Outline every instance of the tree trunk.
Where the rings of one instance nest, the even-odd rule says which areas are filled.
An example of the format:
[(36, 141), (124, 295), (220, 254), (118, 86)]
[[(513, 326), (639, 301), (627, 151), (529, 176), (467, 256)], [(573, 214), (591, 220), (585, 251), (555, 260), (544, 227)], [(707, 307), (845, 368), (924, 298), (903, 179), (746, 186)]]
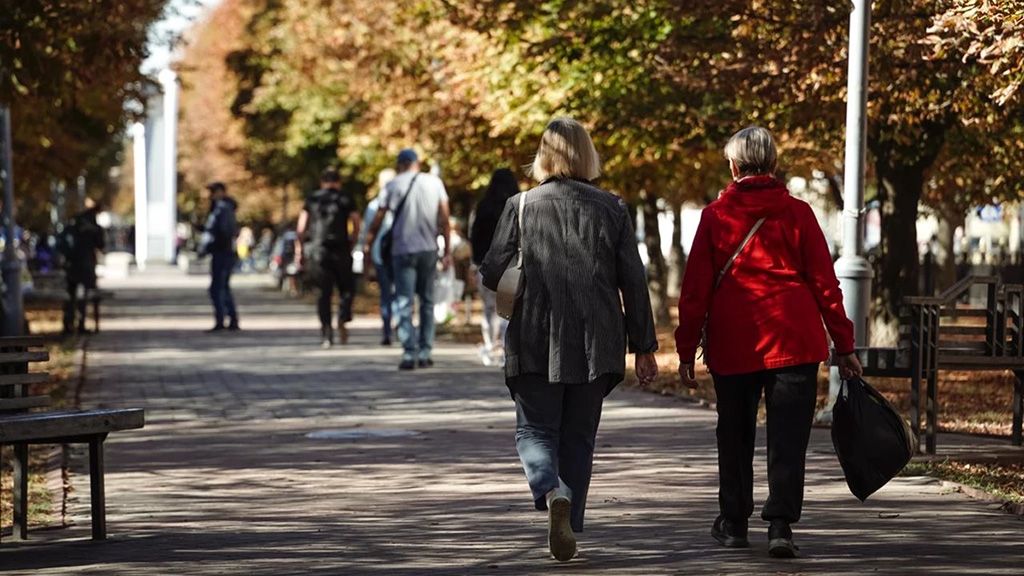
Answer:
[(881, 259), (877, 264), (874, 296), (876, 312), (872, 329), (873, 336), (878, 335), (882, 341), (895, 340), (895, 329), (904, 298), (917, 293), (920, 268), (916, 227), (919, 203), (922, 195), (926, 173), (942, 150), (948, 125), (944, 122), (926, 122), (912, 146), (903, 146), (876, 136), (869, 136), (869, 144), (874, 155), (879, 196), (882, 201), (881, 242)]
[(685, 265), (685, 255), (683, 251), (681, 243), (682, 237), (681, 228), (682, 224), (681, 213), (681, 205), (677, 203), (672, 203), (671, 208), (674, 214), (673, 223), (672, 245), (670, 251), (668, 263), (668, 287), (667, 285), (668, 296), (673, 299), (678, 299), (680, 291), (683, 272)]
[(668, 306), (667, 282), (668, 278), (667, 262), (661, 250), (661, 236), (659, 228), (657, 199), (655, 195), (645, 192), (642, 196), (642, 208), (644, 219), (644, 242), (648, 255), (648, 283), (654, 320), (658, 326), (668, 325), (670, 321)]
[(881, 306), (882, 318), (887, 324), (897, 321), (904, 297), (916, 294), (919, 274), (919, 260), (916, 225), (918, 214), (918, 207), (924, 183), (924, 170), (917, 166), (898, 166), (880, 159), (875, 165), (879, 185), (885, 199), (882, 212), (881, 257), (875, 290), (876, 299)]
[(948, 288), (957, 281), (956, 274), (956, 263), (954, 242), (956, 229), (965, 224), (965, 215), (963, 211), (951, 208), (947, 210), (940, 216), (937, 238), (939, 248), (937, 272), (937, 285), (940, 292)]

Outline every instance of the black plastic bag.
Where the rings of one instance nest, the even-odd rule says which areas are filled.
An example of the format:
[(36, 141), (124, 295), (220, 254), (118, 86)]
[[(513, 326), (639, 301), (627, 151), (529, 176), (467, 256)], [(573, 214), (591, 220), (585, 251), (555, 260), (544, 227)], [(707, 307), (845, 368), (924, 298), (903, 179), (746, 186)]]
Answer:
[(833, 409), (833, 417), (831, 433), (834, 447), (849, 487), (854, 496), (863, 501), (886, 484), (902, 470), (917, 451), (917, 440), (902, 417), (886, 399), (866, 382), (859, 378), (843, 381)]

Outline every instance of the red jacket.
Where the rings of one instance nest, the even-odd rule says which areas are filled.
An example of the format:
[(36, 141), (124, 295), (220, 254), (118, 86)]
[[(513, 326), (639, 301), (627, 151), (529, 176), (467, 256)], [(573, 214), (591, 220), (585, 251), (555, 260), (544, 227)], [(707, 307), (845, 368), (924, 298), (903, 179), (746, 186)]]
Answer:
[[(733, 375), (823, 361), (828, 357), (826, 326), (838, 353), (848, 353), (854, 350), (853, 325), (845, 314), (841, 292), (824, 236), (809, 204), (790, 196), (784, 184), (771, 176), (756, 176), (733, 183), (705, 208), (688, 258), (679, 301), (679, 325), (675, 334), (680, 363), (693, 363), (704, 320), (708, 317), (706, 364), (713, 373)], [(714, 288), (715, 277), (760, 217), (767, 219), (734, 262), (718, 288)]]

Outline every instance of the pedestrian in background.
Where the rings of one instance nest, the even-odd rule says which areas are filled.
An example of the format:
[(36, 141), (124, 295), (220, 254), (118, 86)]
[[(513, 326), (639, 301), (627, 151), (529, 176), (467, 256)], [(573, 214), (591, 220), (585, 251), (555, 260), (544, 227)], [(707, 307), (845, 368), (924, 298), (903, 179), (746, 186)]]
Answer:
[[(393, 213), (390, 250), (382, 244), (382, 258), (391, 262), (396, 292), (396, 307), (398, 314), (398, 334), (403, 346), (403, 352), (399, 370), (433, 367), (432, 351), (435, 333), (434, 290), (438, 261), (438, 236), (443, 237), (442, 264), (446, 272), (451, 265), (450, 214), (447, 191), (441, 179), (434, 175), (420, 170), (419, 157), (414, 150), (407, 148), (398, 153), (396, 165), (397, 176), (387, 184), (373, 223), (368, 234), (367, 242), (372, 246), (380, 232), (387, 213)], [(414, 297), (419, 302), (419, 325), (418, 334), (413, 324)]]
[(703, 211), (687, 263), (679, 301), (679, 325), (675, 335), (683, 383), (696, 388), (693, 369), (696, 351), (705, 325), (704, 359), (714, 380), (718, 416), (717, 437), (720, 484), (719, 496), (720, 514), (713, 523), (712, 536), (726, 547), (748, 547), (748, 520), (753, 511), (753, 460), (759, 401), (763, 391), (767, 413), (768, 470), (769, 495), (760, 515), (768, 523), (769, 552), (772, 557), (796, 557), (791, 525), (800, 519), (803, 500), (806, 452), (815, 409), (819, 364), (829, 357), (826, 327), (838, 355), (838, 365), (844, 378), (862, 373), (854, 349), (853, 327), (844, 310), (841, 293), (825, 238), (809, 204), (791, 197), (784, 183), (776, 178), (777, 153), (771, 132), (756, 126), (736, 132), (724, 149), (734, 181)]
[(243, 273), (249, 273), (253, 271), (253, 251), (255, 244), (255, 239), (253, 231), (249, 226), (244, 226), (240, 229), (236, 244), (237, 254), (240, 266), (239, 270)]
[(341, 177), (337, 169), (331, 167), (322, 171), (320, 189), (310, 193), (299, 216), (297, 227), (296, 258), (299, 267), (306, 270), (311, 281), (319, 288), (318, 313), (321, 325), (321, 347), (330, 348), (334, 343), (331, 306), (335, 288), (339, 293), (338, 331), (340, 344), (346, 344), (349, 336), (346, 324), (352, 320), (352, 305), (355, 293), (355, 278), (352, 253), (361, 220), (351, 193), (341, 188)]
[(483, 305), (483, 313), (481, 327), (484, 342), (480, 352), (481, 361), (485, 366), (504, 365), (504, 337), (507, 321), (497, 315), (496, 300), (496, 292), (484, 286), (479, 269), (490, 248), (496, 228), (508, 199), (520, 192), (519, 185), (515, 175), (510, 169), (502, 168), (493, 172), (484, 196), (475, 208), (473, 221), (470, 232), (473, 264), (477, 267), (477, 285)]
[(507, 202), (481, 269), (484, 285), (495, 291), (503, 274), (522, 250), (522, 286), (506, 335), (506, 382), (517, 407), (516, 444), (537, 509), (549, 511), (549, 552), (560, 561), (572, 559), (576, 550), (575, 532), (581, 532), (592, 469), (596, 436), (604, 397), (624, 378), (626, 349), (636, 354), (636, 372), (641, 382), (651, 382), (658, 373), (654, 353), (658, 347), (645, 272), (640, 259), (632, 222), (624, 200), (591, 184), (600, 172), (600, 159), (586, 130), (573, 119), (558, 118), (547, 124), (531, 172), (541, 185)]
[[(200, 257), (211, 256), (211, 281), (209, 292), (214, 309), (215, 323), (207, 332), (217, 332), (225, 330), (236, 331), (240, 329), (238, 315), (230, 285), (230, 280), (237, 262), (235, 242), (238, 232), (236, 215), (237, 201), (227, 196), (226, 187), (222, 182), (213, 182), (207, 186), (211, 201), (211, 209), (204, 228), (198, 252)], [(225, 326), (226, 319), (229, 323)]]
[(390, 346), (392, 342), (395, 298), (392, 267), (385, 264), (381, 251), (381, 240), (383, 236), (391, 227), (393, 220), (393, 214), (387, 212), (381, 224), (381, 230), (374, 239), (372, 245), (366, 246), (370, 227), (376, 218), (386, 186), (397, 174), (394, 169), (387, 168), (381, 171), (378, 177), (378, 186), (369, 202), (365, 210), (358, 245), (364, 247), (364, 255), (369, 254), (373, 265), (380, 294), (379, 306), (382, 323), (382, 346)]
[(63, 332), (66, 336), (75, 332), (87, 333), (85, 325), (88, 292), (97, 289), (97, 279), (96, 268), (98, 261), (98, 255), (105, 247), (104, 231), (97, 222), (97, 216), (100, 210), (99, 205), (91, 198), (86, 198), (84, 210), (73, 218), (63, 232), (64, 265), (68, 298), (64, 307)]
[(474, 281), (470, 276), (474, 274), (472, 270), (472, 248), (465, 234), (465, 227), (461, 219), (452, 216), (450, 220), (450, 229), (452, 266), (450, 271), (451, 289), (451, 310), (455, 317), (462, 315), (466, 324), (471, 322), (472, 295)]

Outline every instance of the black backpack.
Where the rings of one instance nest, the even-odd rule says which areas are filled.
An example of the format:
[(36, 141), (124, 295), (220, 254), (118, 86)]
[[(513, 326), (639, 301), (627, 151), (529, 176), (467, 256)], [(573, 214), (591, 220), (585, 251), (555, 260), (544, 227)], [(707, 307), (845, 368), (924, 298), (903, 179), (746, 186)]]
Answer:
[(349, 217), (354, 207), (350, 196), (337, 190), (326, 189), (315, 192), (311, 197), (309, 203), (309, 242), (315, 246), (336, 248), (349, 246), (349, 235), (347, 225)]

